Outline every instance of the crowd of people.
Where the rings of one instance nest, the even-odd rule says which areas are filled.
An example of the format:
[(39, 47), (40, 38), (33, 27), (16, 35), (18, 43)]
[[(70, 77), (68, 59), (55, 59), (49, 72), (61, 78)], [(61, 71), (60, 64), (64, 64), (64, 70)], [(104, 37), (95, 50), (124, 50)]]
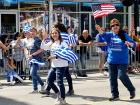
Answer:
[[(77, 76), (87, 77), (87, 73), (85, 72), (86, 66), (86, 60), (88, 60), (89, 55), (88, 50), (88, 46), (97, 46), (97, 51), (99, 55), (99, 72), (105, 76), (109, 76), (111, 91), (112, 97), (108, 100), (113, 101), (119, 100), (119, 96), (118, 85), (117, 79), (119, 78), (130, 93), (130, 99), (133, 99), (135, 96), (135, 92), (136, 90), (129, 78), (127, 74), (127, 70), (129, 63), (129, 48), (136, 48), (136, 54), (138, 63), (140, 61), (139, 57), (139, 45), (140, 39), (134, 34), (135, 30), (132, 30), (130, 35), (125, 31), (120, 29), (121, 23), (116, 19), (112, 19), (110, 22), (110, 31), (106, 32), (101, 26), (97, 25), (95, 26), (98, 33), (96, 36), (96, 40), (94, 41), (86, 29), (83, 30), (81, 35), (77, 35), (72, 33), (71, 27), (66, 28), (63, 24), (59, 22), (53, 25), (49, 35), (46, 30), (40, 31), (38, 34), (37, 29), (27, 25), (23, 28), (23, 33), (16, 33), (13, 40), (8, 44), (0, 42), (0, 53), (4, 52), (5, 57), (5, 65), (7, 77), (8, 82), (10, 79), (10, 84), (14, 86), (14, 78), (18, 78), (15, 82), (23, 82), (24, 79), (26, 79), (24, 70), (23, 69), (23, 59), (25, 58), (29, 62), (30, 74), (32, 82), (33, 91), (30, 93), (39, 93), (49, 95), (51, 88), (57, 96), (56, 105), (63, 105), (67, 103), (65, 99), (66, 95), (73, 95), (74, 91), (72, 79), (71, 75), (69, 71), (69, 65), (68, 61), (60, 57), (55, 55), (56, 50), (61, 47), (70, 48), (72, 51), (75, 46), (80, 46), (80, 50), (78, 51), (79, 59), (81, 66), (81, 71), (79, 67), (75, 61), (77, 71)], [(41, 78), (38, 74), (38, 69), (39, 71), (41, 64), (45, 61), (50, 64), (50, 69), (48, 73), (46, 83), (43, 82)], [(65, 96), (65, 88), (63, 80), (64, 77), (66, 77), (69, 87), (69, 89)], [(107, 75), (104, 71), (104, 67), (105, 61), (108, 65), (108, 72)], [(73, 36), (75, 39), (75, 41), (70, 43), (69, 41), (69, 37), (63, 37), (65, 36)], [(38, 82), (41, 86), (41, 90), (38, 89)], [(44, 52), (50, 52), (46, 55), (44, 59)], [(57, 85), (53, 82), (57, 81)], [(12, 52), (11, 50), (12, 47)]]

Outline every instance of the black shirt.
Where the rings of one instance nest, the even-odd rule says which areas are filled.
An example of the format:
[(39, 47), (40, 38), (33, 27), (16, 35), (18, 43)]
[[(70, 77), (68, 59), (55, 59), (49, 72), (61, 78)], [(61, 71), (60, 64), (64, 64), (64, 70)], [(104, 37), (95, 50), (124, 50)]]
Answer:
[[(84, 35), (80, 35), (78, 39), (82, 42), (84, 43), (88, 43), (88, 42), (92, 41), (92, 39), (90, 35), (88, 35), (88, 37), (86, 39), (82, 36)], [(81, 46), (80, 49), (80, 53), (86, 53), (87, 51), (87, 46)]]

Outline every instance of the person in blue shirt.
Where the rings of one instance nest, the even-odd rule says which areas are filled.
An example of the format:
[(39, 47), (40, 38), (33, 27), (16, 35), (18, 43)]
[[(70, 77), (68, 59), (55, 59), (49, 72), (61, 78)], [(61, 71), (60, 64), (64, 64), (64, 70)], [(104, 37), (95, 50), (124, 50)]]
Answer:
[(104, 65), (107, 53), (107, 42), (106, 44), (104, 37), (103, 39), (102, 35), (100, 35), (100, 33), (96, 35), (96, 40), (95, 45), (97, 46), (97, 50), (99, 57), (99, 71), (101, 76), (107, 76), (108, 73), (105, 71), (104, 70)]
[(35, 63), (31, 62), (32, 60), (35, 60), (39, 62), (43, 62), (43, 53), (42, 52), (38, 53), (38, 50), (40, 50), (41, 41), (39, 37), (37, 35), (37, 30), (34, 28), (33, 28), (29, 30), (29, 33), (31, 33), (31, 35), (34, 41), (33, 42), (31, 46), (30, 50), (29, 54), (30, 53), (28, 57), (30, 61), (31, 63), (30, 64), (30, 74), (32, 78), (33, 87), (33, 91), (30, 93), (37, 93), (38, 91), (38, 82), (41, 86), (41, 91), (44, 90), (44, 83), (38, 74), (37, 70), (38, 72), (40, 65), (39, 63)]
[(136, 45), (136, 44), (129, 36), (126, 32), (120, 29), (120, 22), (116, 19), (112, 19), (110, 22), (110, 24), (111, 32), (104, 32), (102, 31), (100, 26), (98, 25), (96, 25), (96, 28), (102, 36), (106, 41), (108, 46), (108, 54), (107, 61), (109, 65), (108, 67), (109, 71), (109, 76), (111, 89), (112, 97), (108, 99), (110, 100), (108, 101), (114, 101), (119, 100), (119, 98), (118, 83), (117, 78), (119, 78), (123, 84), (128, 90), (130, 93), (130, 99), (133, 99), (135, 96), (135, 88), (129, 78), (126, 72), (128, 65), (128, 48), (131, 47), (135, 47)]

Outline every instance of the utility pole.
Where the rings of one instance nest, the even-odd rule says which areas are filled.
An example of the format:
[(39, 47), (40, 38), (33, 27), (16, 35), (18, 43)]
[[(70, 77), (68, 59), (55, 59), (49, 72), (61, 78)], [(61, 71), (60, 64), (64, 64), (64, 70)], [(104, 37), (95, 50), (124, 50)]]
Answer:
[(49, 29), (49, 4), (48, 0), (45, 0), (44, 7), (45, 14), (44, 12), (45, 16), (44, 17), (45, 25), (44, 23), (45, 32), (48, 24), (48, 31)]
[(134, 27), (136, 31), (134, 32), (138, 33), (138, 31), (140, 31), (139, 27), (140, 29), (139, 22), (139, 0), (134, 0)]

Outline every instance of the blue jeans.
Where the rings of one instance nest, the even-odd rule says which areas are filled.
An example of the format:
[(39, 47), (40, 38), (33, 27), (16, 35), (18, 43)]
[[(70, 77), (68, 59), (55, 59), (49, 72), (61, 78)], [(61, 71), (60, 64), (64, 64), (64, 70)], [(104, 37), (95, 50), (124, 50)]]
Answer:
[(65, 71), (65, 76), (67, 80), (69, 88), (69, 91), (73, 90), (73, 86), (72, 79), (71, 75), (69, 71), (69, 67), (67, 67)]
[[(55, 93), (58, 93), (59, 91), (60, 89), (60, 94), (61, 98), (65, 99), (65, 89), (64, 85), (63, 80), (64, 75), (67, 68), (68, 67), (57, 67), (55, 68), (51, 68), (51, 69), (48, 75), (48, 85), (52, 88)], [(55, 79), (59, 88), (59, 90), (58, 89), (56, 85), (54, 83)]]
[(40, 77), (37, 73), (38, 69), (39, 69), (39, 65), (37, 64), (31, 64), (30, 69), (30, 74), (32, 77), (33, 88), (34, 90), (38, 90), (38, 86), (37, 88), (38, 82), (39, 82), (42, 87), (44, 84)]
[[(64, 75), (66, 78), (68, 83), (69, 89), (69, 91), (73, 90), (73, 86), (71, 74), (69, 72), (69, 67), (67, 67), (66, 71), (65, 69), (65, 74)], [(46, 89), (48, 91), (52, 90), (50, 89), (52, 88), (48, 85)], [(57, 93), (59, 91), (54, 92)], [(50, 71), (51, 73), (52, 68)], [(48, 74), (49, 76), (49, 73)]]
[(87, 54), (85, 53), (81, 53), (80, 56), (81, 67), (82, 69), (86, 69), (86, 64)]
[(135, 88), (131, 82), (126, 72), (127, 68), (128, 65), (126, 64), (109, 64), (109, 77), (110, 81), (111, 91), (113, 97), (119, 97), (118, 84), (117, 78), (119, 78), (123, 84), (128, 90), (130, 92), (135, 91)]

